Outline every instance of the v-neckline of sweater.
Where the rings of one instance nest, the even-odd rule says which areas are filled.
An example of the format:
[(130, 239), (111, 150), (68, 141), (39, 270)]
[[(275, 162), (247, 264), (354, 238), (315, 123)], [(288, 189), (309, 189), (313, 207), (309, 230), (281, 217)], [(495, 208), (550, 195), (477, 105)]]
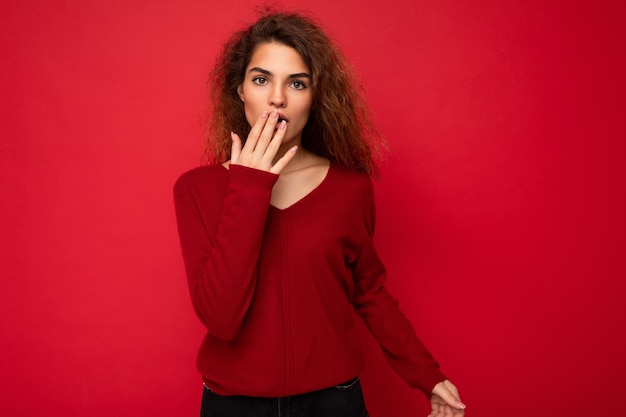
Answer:
[(283, 213), (290, 210), (296, 206), (300, 205), (303, 201), (308, 200), (312, 196), (317, 193), (319, 189), (323, 187), (326, 182), (327, 182), (333, 168), (333, 163), (331, 162), (328, 167), (324, 177), (320, 183), (316, 187), (312, 188), (309, 192), (291, 204), (284, 208), (280, 208), (275, 206), (270, 203), (270, 209), (279, 213)]

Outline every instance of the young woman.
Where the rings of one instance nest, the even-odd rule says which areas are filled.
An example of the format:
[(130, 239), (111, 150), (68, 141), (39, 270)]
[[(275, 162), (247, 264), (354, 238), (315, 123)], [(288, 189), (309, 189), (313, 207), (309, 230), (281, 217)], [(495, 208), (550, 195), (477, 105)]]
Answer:
[(181, 243), (193, 306), (207, 330), (197, 361), (205, 385), (201, 416), (281, 416), (367, 416), (358, 377), (363, 367), (363, 356), (353, 321), (352, 309), (361, 316), (394, 370), (412, 386), (429, 395), (434, 416), (465, 414), (456, 389), (439, 370), (439, 366), (415, 334), (412, 327), (384, 286), (385, 270), (373, 246), (374, 206), (371, 177), (376, 176), (377, 134), (343, 57), (316, 23), (298, 14), (269, 13), (228, 40), (211, 76), (212, 114), (207, 145), (209, 164), (183, 174), (173, 188)]

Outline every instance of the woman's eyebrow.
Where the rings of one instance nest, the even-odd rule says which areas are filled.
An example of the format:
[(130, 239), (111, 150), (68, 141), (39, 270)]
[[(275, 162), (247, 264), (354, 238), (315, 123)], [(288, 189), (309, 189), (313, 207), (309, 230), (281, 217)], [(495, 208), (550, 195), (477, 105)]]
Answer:
[[(269, 76), (273, 76), (273, 74), (269, 71), (265, 69), (258, 67), (253, 67), (247, 72), (259, 72), (265, 75)], [(302, 73), (291, 74), (287, 77), (291, 79), (294, 78), (311, 78), (310, 74), (304, 72)]]

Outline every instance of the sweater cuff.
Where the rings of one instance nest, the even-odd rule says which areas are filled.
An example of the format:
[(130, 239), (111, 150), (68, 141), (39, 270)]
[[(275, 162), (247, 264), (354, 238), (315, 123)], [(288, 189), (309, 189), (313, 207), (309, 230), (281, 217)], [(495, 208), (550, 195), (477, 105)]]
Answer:
[(271, 189), (278, 179), (278, 175), (270, 172), (257, 169), (234, 164), (229, 165), (230, 180), (239, 186), (248, 188), (263, 189)]
[(444, 374), (438, 370), (432, 374), (426, 379), (420, 385), (415, 387), (424, 393), (429, 401), (433, 393), (432, 392), (436, 385), (448, 379)]

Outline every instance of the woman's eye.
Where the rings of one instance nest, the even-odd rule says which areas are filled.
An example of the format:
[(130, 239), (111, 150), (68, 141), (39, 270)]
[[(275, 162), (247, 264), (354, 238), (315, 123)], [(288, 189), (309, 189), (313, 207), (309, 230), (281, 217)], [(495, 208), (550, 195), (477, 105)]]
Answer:
[(305, 84), (303, 82), (299, 81), (293, 81), (291, 84), (293, 88), (298, 89), (296, 90), (301, 90), (307, 88)]
[(256, 77), (252, 79), (253, 83), (257, 84), (258, 85), (265, 85), (269, 82), (268, 81), (266, 78), (262, 77)]

